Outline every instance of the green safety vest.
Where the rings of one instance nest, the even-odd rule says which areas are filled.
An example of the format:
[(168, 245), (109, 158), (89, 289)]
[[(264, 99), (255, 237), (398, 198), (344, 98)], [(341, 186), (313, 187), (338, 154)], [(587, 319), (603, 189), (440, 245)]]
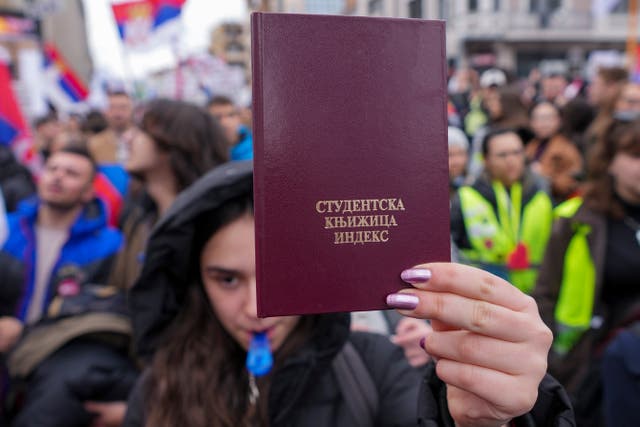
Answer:
[[(462, 212), (467, 233), (472, 248), (461, 250), (462, 255), (472, 264), (490, 271), (505, 271), (509, 281), (525, 293), (531, 293), (535, 285), (537, 274), (537, 268), (541, 263), (551, 231), (553, 216), (553, 208), (549, 196), (542, 191), (538, 191), (522, 210), (522, 186), (520, 182), (512, 185), (509, 194), (501, 182), (493, 181), (492, 186), (496, 196), (498, 216), (489, 202), (476, 190), (468, 186), (462, 187), (459, 191)], [(508, 260), (519, 245), (524, 246), (528, 262), (528, 267), (515, 269), (508, 266)]]
[(487, 115), (482, 108), (482, 102), (481, 97), (476, 95), (471, 99), (470, 104), (470, 108), (464, 119), (464, 130), (467, 135), (473, 135), (483, 126), (488, 122)]
[[(587, 238), (592, 228), (586, 224), (573, 224), (574, 234), (569, 243), (565, 253), (562, 280), (559, 295), (554, 314), (556, 325), (556, 329), (553, 346), (553, 350), (560, 355), (567, 354), (585, 332), (590, 328), (593, 312), (596, 275), (594, 263), (590, 253)], [(558, 206), (555, 211), (556, 217), (572, 218), (582, 204), (582, 198), (573, 198)]]

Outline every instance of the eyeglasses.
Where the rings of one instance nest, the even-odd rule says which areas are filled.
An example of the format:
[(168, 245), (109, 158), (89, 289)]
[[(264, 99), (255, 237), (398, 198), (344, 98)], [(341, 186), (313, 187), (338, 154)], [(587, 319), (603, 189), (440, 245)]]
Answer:
[(519, 157), (524, 155), (524, 149), (519, 149), (515, 150), (507, 151), (502, 151), (495, 153), (491, 154), (491, 156), (493, 156), (499, 159), (503, 160), (510, 156), (514, 156)]

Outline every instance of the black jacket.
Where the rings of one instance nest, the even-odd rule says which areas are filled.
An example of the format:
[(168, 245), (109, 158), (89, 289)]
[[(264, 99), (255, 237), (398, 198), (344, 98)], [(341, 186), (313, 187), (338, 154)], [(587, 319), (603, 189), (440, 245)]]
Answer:
[[(348, 313), (316, 315), (312, 335), (299, 351), (284, 362), (273, 374), (269, 396), (270, 426), (349, 426), (353, 424), (330, 363), (349, 339), (360, 355), (378, 391), (379, 403), (376, 419), (377, 426), (444, 426), (451, 425), (444, 397), (444, 386), (433, 373), (432, 368), (425, 382), (420, 372), (409, 366), (401, 350), (383, 336), (365, 333), (350, 333)], [(152, 232), (141, 277), (132, 289), (130, 299), (133, 316), (137, 350), (142, 357), (149, 358), (156, 348), (167, 325), (173, 320), (184, 297), (183, 277), (191, 258), (198, 255), (189, 252), (194, 236), (194, 219), (206, 212), (211, 212), (228, 200), (251, 191), (252, 184), (251, 162), (234, 162), (214, 169), (181, 194)], [(564, 416), (571, 417), (571, 412), (561, 393), (548, 388), (541, 396), (553, 395), (552, 400), (543, 399), (541, 423), (531, 425), (571, 426), (571, 423), (554, 423)], [(144, 375), (130, 398), (128, 414), (123, 427), (144, 426), (144, 382)]]
[(0, 144), (0, 187), (5, 203), (7, 212), (12, 212), (16, 210), (19, 202), (35, 194), (36, 188), (31, 174), (28, 169), (19, 163), (16, 159), (10, 147)]

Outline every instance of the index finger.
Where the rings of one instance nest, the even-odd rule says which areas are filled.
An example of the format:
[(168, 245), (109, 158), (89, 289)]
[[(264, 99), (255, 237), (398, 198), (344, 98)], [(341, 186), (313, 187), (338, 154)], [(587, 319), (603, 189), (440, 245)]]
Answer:
[(530, 298), (506, 280), (478, 268), (456, 263), (430, 263), (418, 265), (402, 272), (402, 279), (416, 288), (433, 292), (451, 293), (468, 298), (483, 301), (504, 307), (514, 311), (525, 312), (531, 309)]

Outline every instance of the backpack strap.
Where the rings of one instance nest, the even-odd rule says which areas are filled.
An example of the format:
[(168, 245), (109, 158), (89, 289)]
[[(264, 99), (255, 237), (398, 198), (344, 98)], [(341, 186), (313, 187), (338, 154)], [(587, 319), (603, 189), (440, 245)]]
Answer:
[(332, 369), (336, 378), (345, 403), (355, 422), (354, 427), (369, 427), (373, 426), (378, 410), (378, 390), (372, 378), (361, 357), (351, 342), (347, 341), (343, 348), (336, 356), (332, 364)]

